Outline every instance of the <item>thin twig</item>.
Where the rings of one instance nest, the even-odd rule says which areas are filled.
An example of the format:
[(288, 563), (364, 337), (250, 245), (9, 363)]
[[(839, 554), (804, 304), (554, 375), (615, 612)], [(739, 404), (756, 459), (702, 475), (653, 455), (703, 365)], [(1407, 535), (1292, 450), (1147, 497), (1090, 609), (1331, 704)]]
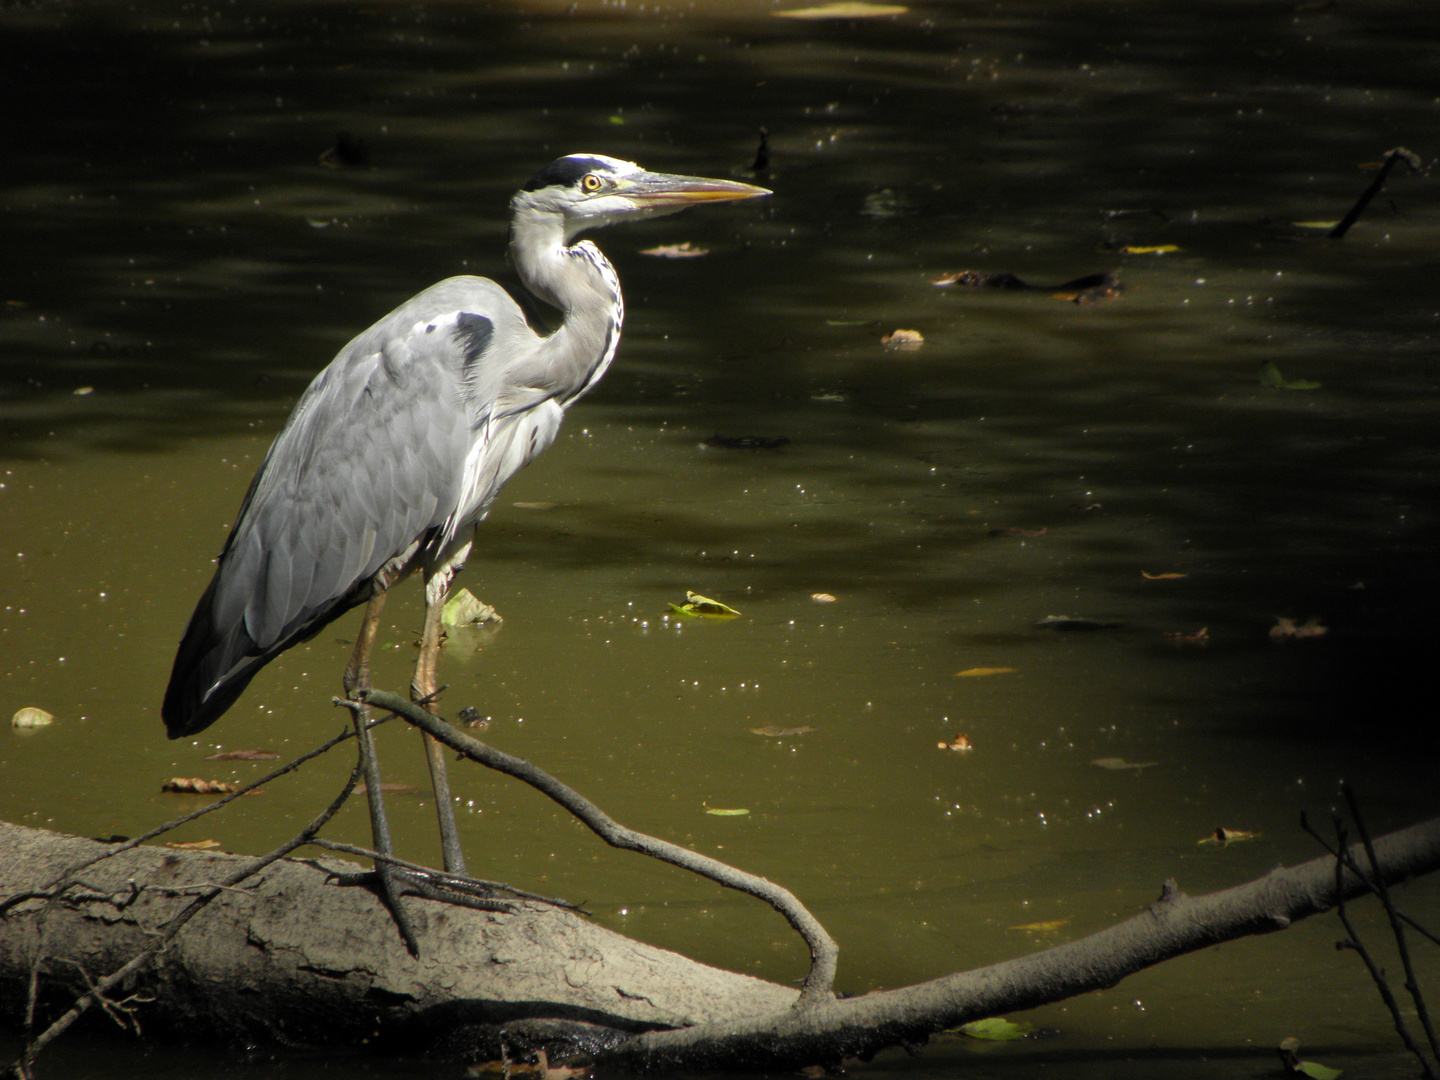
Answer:
[(1347, 214), (1328, 234), (1331, 239), (1341, 239), (1358, 219), (1375, 195), (1382, 189), (1389, 174), (1396, 162), (1403, 160), (1413, 171), (1421, 172), (1421, 164), (1418, 156), (1403, 147), (1397, 147), (1383, 154), (1383, 162), (1374, 179)]
[(317, 847), (386, 863), (413, 873), (426, 876), (442, 887), (465, 889), (498, 890), (506, 892), (519, 899), (579, 912), (583, 912), (584, 908), (563, 899), (548, 897), (523, 890), (505, 883), (482, 880), (443, 872), (390, 855), (384, 854), (354, 845), (317, 838), (310, 841), (310, 846)]
[[(1402, 1043), (1420, 1061), (1423, 1078), (1434, 1080), (1429, 1064), (1405, 1025), (1398, 1003), (1381, 968), (1377, 965), (1359, 937), (1346, 911), (1344, 881), (1348, 861), (1348, 856), (1335, 858), (1335, 880), (1336, 912), (1347, 935), (1346, 939), (1336, 944), (1338, 948), (1350, 948), (1358, 954), (1365, 966), (1381, 998), (1391, 1015), (1393, 1024)], [(1346, 834), (1343, 822), (1337, 814), (1333, 821), (1337, 839), (1337, 850), (1347, 852)], [(1302, 827), (1315, 836), (1302, 815)], [(1371, 856), (1371, 867), (1378, 869), (1379, 864)], [(1366, 877), (1356, 874), (1363, 882)]]
[[(1348, 850), (1338, 851), (1318, 832), (1309, 824), (1306, 813), (1301, 810), (1301, 828), (1330, 855), (1344, 862), (1346, 868), (1360, 880), (1369, 891), (1376, 892), (1376, 888), (1371, 876), (1350, 854)], [(1418, 921), (1404, 912), (1397, 909), (1395, 914), (1420, 935), (1440, 946), (1440, 937)]]
[(765, 879), (743, 872), (722, 862), (622, 826), (588, 800), (531, 763), (495, 749), (459, 731), (441, 719), (392, 692), (364, 691), (366, 702), (393, 713), (472, 760), (527, 783), (560, 805), (613, 847), (634, 851), (691, 871), (721, 885), (763, 899), (781, 913), (811, 949), (811, 966), (795, 1008), (803, 1009), (831, 999), (838, 949), (826, 930), (789, 891)]
[[(203, 807), (151, 829), (142, 835), (120, 843), (96, 856), (69, 868), (41, 889), (13, 895), (0, 902), (0, 919), (17, 905), (31, 899), (55, 899), (74, 883), (76, 875), (93, 865), (140, 846), (165, 833), (217, 810), (243, 795), (292, 771), (307, 762), (329, 751), (341, 742), (356, 736), (352, 729), (347, 729), (334, 738), (286, 764)], [(387, 722), (388, 716), (370, 725)]]
[[(23, 1080), (31, 1076), (31, 1067), (40, 1052), (73, 1024), (111, 989), (147, 964), (198, 914), (225, 888), (235, 886), (312, 840), (322, 827), (338, 812), (352, 792), (361, 772), (358, 764), (337, 797), (297, 835), (267, 855), (248, 861), (232, 874), (181, 909), (166, 925), (158, 940), (108, 976), (93, 984), (88, 992), (77, 1000), (68, 1011), (27, 1044), (22, 1054), (7, 1069), (12, 1075)], [(336, 739), (324, 748), (328, 749), (342, 740)]]
[[(1440, 1062), (1440, 1045), (1416, 977), (1410, 951), (1405, 938), (1404, 927), (1391, 899), (1389, 887), (1381, 876), (1377, 875), (1375, 891), (1388, 916), (1405, 976), (1404, 985), (1414, 1002), (1417, 1016), (1426, 1035), (1433, 1056)], [(1340, 786), (1365, 849), (1368, 861), (1373, 868), (1377, 863), (1371, 837), (1361, 815), (1357, 799), (1349, 785), (1342, 782)], [(1422, 1056), (1426, 1076), (1431, 1077), (1435, 1073)]]

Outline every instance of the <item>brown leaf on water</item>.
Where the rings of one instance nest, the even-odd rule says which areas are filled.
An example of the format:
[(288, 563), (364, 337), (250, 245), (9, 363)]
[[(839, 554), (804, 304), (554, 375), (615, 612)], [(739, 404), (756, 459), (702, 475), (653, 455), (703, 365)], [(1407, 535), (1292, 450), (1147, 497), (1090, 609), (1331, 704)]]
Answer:
[(949, 743), (942, 741), (937, 744), (937, 747), (943, 750), (949, 750), (957, 752), (968, 752), (973, 750), (973, 745), (970, 740), (965, 734), (961, 733), (956, 735), (953, 741)]
[(777, 738), (804, 735), (818, 730), (811, 726), (781, 727), (774, 725), (764, 725), (756, 727), (748, 728), (750, 732), (758, 735)]
[(1278, 642), (1293, 639), (1298, 640), (1322, 637), (1328, 633), (1328, 628), (1320, 624), (1318, 617), (1313, 617), (1303, 624), (1297, 625), (1295, 620), (1283, 617), (1277, 617), (1277, 623), (1269, 631), (1270, 638)]
[(1234, 843), (1256, 840), (1262, 835), (1261, 832), (1229, 829), (1219, 826), (1212, 834), (1197, 842), (1202, 845), (1213, 844), (1223, 845)]
[(1164, 572), (1156, 574), (1152, 574), (1142, 570), (1142, 577), (1148, 580), (1173, 580), (1185, 578), (1189, 576), (1187, 573), (1175, 572)]
[(643, 255), (675, 259), (700, 257), (709, 254), (709, 249), (693, 247), (689, 241), (677, 244), (662, 245), (647, 249), (642, 249), (639, 253)]
[(1106, 757), (1092, 760), (1091, 764), (1111, 771), (1134, 770), (1138, 771), (1158, 765), (1158, 762), (1151, 761), (1145, 762), (1132, 762), (1120, 757)]
[[(424, 790), (419, 785), (395, 782), (382, 782), (380, 788), (381, 794), (408, 795), (418, 793)], [(354, 790), (356, 794), (368, 794), (366, 782), (360, 781)]]
[(191, 842), (168, 842), (166, 846), (174, 849), (183, 850), (212, 850), (220, 848), (222, 845), (216, 840), (210, 839)]
[(910, 329), (897, 329), (881, 338), (881, 344), (894, 349), (917, 350), (924, 341), (923, 335), (918, 331)]
[(162, 784), (161, 792), (166, 792), (190, 794), (226, 794), (236, 791), (240, 785), (234, 783), (221, 781), (211, 781), (200, 778), (191, 778), (175, 777)]
[(1209, 644), (1208, 628), (1201, 628), (1200, 630), (1189, 634), (1181, 632), (1164, 632), (1164, 638), (1171, 644), (1177, 647), (1194, 646), (1205, 647)]
[(1011, 667), (975, 667), (963, 670), (957, 673), (957, 677), (984, 677), (1014, 672), (1018, 669)]
[(253, 761), (278, 759), (280, 755), (274, 752), (263, 750), (238, 750), (234, 751), (221, 752), (208, 756), (203, 760), (210, 761), (223, 761), (230, 760)]

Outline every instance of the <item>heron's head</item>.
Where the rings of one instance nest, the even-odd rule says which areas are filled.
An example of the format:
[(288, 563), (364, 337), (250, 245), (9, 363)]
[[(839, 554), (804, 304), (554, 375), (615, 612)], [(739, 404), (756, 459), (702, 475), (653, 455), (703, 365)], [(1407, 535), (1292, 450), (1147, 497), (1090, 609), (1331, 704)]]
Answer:
[(735, 181), (649, 172), (636, 164), (597, 154), (572, 154), (556, 160), (538, 172), (512, 199), (512, 209), (516, 215), (553, 215), (562, 220), (566, 242), (582, 231), (619, 222), (669, 214), (700, 203), (744, 199), (771, 194), (767, 189)]

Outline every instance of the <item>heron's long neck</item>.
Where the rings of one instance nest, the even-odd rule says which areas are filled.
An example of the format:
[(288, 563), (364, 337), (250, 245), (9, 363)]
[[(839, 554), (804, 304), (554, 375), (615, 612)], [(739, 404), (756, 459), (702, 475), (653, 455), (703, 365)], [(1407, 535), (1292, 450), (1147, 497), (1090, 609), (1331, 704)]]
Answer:
[(527, 290), (564, 313), (564, 322), (541, 346), (545, 369), (553, 379), (560, 405), (566, 405), (590, 389), (606, 371), (617, 350), (624, 311), (620, 283), (613, 267), (593, 243), (567, 244), (560, 222), (556, 216), (522, 211), (514, 217), (510, 242), (511, 259)]

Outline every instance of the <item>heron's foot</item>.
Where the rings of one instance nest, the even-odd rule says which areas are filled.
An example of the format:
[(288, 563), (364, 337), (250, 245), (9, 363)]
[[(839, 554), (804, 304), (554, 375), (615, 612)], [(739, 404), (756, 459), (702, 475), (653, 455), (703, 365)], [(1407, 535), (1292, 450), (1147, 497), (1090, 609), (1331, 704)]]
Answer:
[[(500, 898), (489, 884), (473, 880), (392, 867), (347, 874), (331, 873), (329, 880), (341, 886), (359, 886), (375, 890), (391, 910), (408, 945), (414, 934), (406, 935), (407, 918), (395, 912), (399, 904), (389, 902), (388, 896), (393, 895), (396, 901), (402, 896), (417, 896), (423, 899), (490, 912), (513, 913), (516, 909), (513, 903)], [(388, 890), (384, 880), (388, 878)]]

